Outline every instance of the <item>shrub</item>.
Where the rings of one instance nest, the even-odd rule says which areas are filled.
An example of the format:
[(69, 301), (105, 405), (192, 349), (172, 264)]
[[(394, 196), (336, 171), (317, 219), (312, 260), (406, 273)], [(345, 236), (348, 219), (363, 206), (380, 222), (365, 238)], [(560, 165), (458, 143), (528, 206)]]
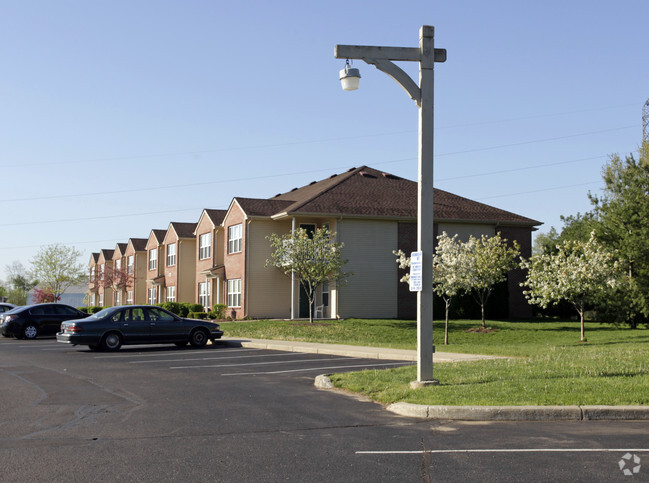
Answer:
[[(177, 315), (182, 316), (181, 311), (181, 304), (180, 304), (176, 302), (165, 302), (158, 305), (162, 306), (161, 307)], [(184, 314), (186, 315), (188, 311)]]
[(210, 318), (215, 319), (224, 319), (226, 313), (227, 305), (223, 304), (214, 304), (211, 311), (209, 313)]
[(194, 312), (204, 312), (204, 308), (202, 304), (192, 303), (188, 303), (184, 304), (187, 305), (189, 313)]
[(76, 307), (81, 311), (89, 314), (93, 314), (103, 310), (104, 307), (100, 306), (85, 306), (81, 307)]
[(208, 315), (206, 312), (202, 311), (191, 311), (193, 312), (189, 312), (188, 317), (194, 319), (207, 319)]

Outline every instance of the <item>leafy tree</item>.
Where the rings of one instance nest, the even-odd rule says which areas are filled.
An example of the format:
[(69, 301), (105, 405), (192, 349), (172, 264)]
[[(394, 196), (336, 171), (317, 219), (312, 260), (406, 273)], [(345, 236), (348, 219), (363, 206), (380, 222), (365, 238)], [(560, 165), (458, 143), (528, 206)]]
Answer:
[(559, 245), (557, 252), (536, 255), (527, 260), (523, 260), (521, 266), (528, 270), (527, 280), (521, 285), (528, 288), (524, 293), (529, 302), (546, 308), (550, 305), (565, 300), (572, 304), (580, 315), (581, 331), (581, 341), (585, 343), (584, 313), (587, 307), (595, 305), (612, 292), (612, 289), (620, 283), (621, 273), (615, 257), (598, 243), (593, 234), (587, 242), (576, 241), (566, 241)]
[(485, 329), (485, 306), (494, 286), (498, 283), (506, 280), (508, 272), (518, 266), (518, 258), (520, 254), (520, 249), (516, 240), (509, 246), (507, 239), (501, 238), (500, 233), (492, 237), (482, 235), (480, 239), (471, 236), (469, 241), (465, 243), (465, 248), (468, 252), (467, 259), (469, 265), (466, 269), (467, 276), (466, 285), (468, 290), (472, 291), (476, 301), (481, 307), (481, 326)]
[(39, 285), (44, 289), (48, 289), (54, 294), (57, 299), (72, 285), (79, 284), (87, 280), (86, 270), (78, 260), (82, 253), (73, 247), (69, 247), (58, 243), (42, 247), (37, 254), (31, 261), (32, 269), (32, 274), (39, 279)]
[(309, 321), (313, 323), (313, 306), (316, 290), (322, 284), (329, 281), (343, 282), (350, 274), (342, 271), (347, 260), (342, 259), (342, 252), (343, 244), (335, 242), (335, 233), (331, 234), (327, 228), (316, 229), (311, 235), (304, 228), (298, 228), (294, 233), (282, 235), (273, 234), (267, 237), (273, 251), (271, 258), (266, 261), (266, 266), (278, 267), (285, 275), (294, 276), (304, 288), (309, 302)]
[(627, 289), (619, 295), (625, 298), (615, 311), (620, 319), (634, 327), (639, 323), (647, 323), (649, 319), (649, 251), (646, 244), (649, 239), (649, 166), (649, 143), (645, 143), (639, 151), (639, 160), (630, 154), (623, 160), (617, 155), (611, 157), (608, 163), (604, 166), (602, 175), (605, 185), (602, 196), (588, 194), (599, 222), (596, 234), (597, 239), (611, 252), (616, 253), (629, 277)]
[(25, 305), (27, 300), (27, 293), (38, 284), (38, 280), (33, 280), (31, 275), (27, 271), (20, 261), (15, 261), (5, 267), (8, 274), (8, 281), (10, 288), (8, 291), (8, 301), (17, 305)]

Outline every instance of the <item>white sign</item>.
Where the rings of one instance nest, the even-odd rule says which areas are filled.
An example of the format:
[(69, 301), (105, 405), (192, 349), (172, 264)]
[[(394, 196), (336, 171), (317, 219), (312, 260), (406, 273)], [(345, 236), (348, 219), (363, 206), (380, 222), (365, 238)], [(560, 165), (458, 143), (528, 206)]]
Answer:
[(422, 256), (423, 256), (421, 251), (411, 252), (410, 267), (410, 278), (409, 285), (410, 291), (422, 291)]

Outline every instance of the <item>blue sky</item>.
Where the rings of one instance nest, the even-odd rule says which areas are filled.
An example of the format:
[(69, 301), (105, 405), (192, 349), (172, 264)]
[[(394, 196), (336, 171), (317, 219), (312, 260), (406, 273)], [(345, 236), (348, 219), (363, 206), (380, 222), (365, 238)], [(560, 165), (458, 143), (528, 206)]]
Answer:
[[(351, 1), (337, 3), (294, 1), (93, 1), (5, 0), (0, 11), (0, 176), (3, 182), (0, 197), (0, 279), (6, 265), (18, 259), (26, 266), (41, 246), (58, 242), (81, 249), (85, 264), (91, 253), (168, 226), (170, 221), (196, 222), (203, 208), (226, 208), (234, 196), (265, 198), (363, 164), (414, 180), (417, 174), (417, 106), (391, 78), (358, 60), (354, 65), (362, 71), (361, 89), (343, 93), (337, 76), (345, 61), (334, 59), (334, 45), (347, 44), (417, 47), (420, 26), (435, 25), (437, 48), (447, 48), (448, 60), (435, 68), (435, 185), (439, 188), (544, 222), (541, 231), (561, 226), (560, 217), (590, 210), (587, 193), (601, 188), (601, 170), (609, 155), (636, 152), (642, 136), (641, 108), (649, 96), (649, 58), (644, 34), (649, 11), (647, 0), (479, 1)], [(400, 65), (416, 79), (417, 64), (405, 63)]]

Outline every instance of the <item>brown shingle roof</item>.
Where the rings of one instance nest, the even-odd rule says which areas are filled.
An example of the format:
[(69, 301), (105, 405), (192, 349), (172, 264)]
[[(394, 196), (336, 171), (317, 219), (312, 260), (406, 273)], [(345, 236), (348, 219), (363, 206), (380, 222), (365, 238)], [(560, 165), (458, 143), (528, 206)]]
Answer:
[(236, 197), (235, 199), (245, 213), (250, 216), (271, 216), (282, 211), (293, 204), (293, 202), (284, 200), (268, 199), (244, 198)]
[(133, 247), (136, 252), (139, 251), (145, 251), (146, 249), (146, 245), (148, 241), (148, 239), (140, 238), (130, 238), (129, 240)]
[[(275, 212), (275, 217), (283, 213), (288, 214), (344, 215), (348, 216), (416, 219), (417, 185), (418, 183), (364, 166), (346, 172), (273, 197), (270, 201), (281, 201), (288, 204)], [(434, 212), (436, 221), (493, 222), (522, 225), (540, 225), (538, 221), (487, 205), (467, 199), (439, 189), (434, 189)]]
[(206, 209), (204, 210), (206, 214), (215, 226), (217, 226), (221, 224), (227, 212), (227, 210), (217, 209)]
[(174, 227), (173, 228), (179, 238), (194, 238), (194, 232), (196, 228), (196, 223), (176, 222), (170, 222), (170, 228)]
[(151, 232), (154, 236), (156, 240), (159, 244), (163, 241), (166, 234), (167, 230), (161, 229), (152, 229)]

